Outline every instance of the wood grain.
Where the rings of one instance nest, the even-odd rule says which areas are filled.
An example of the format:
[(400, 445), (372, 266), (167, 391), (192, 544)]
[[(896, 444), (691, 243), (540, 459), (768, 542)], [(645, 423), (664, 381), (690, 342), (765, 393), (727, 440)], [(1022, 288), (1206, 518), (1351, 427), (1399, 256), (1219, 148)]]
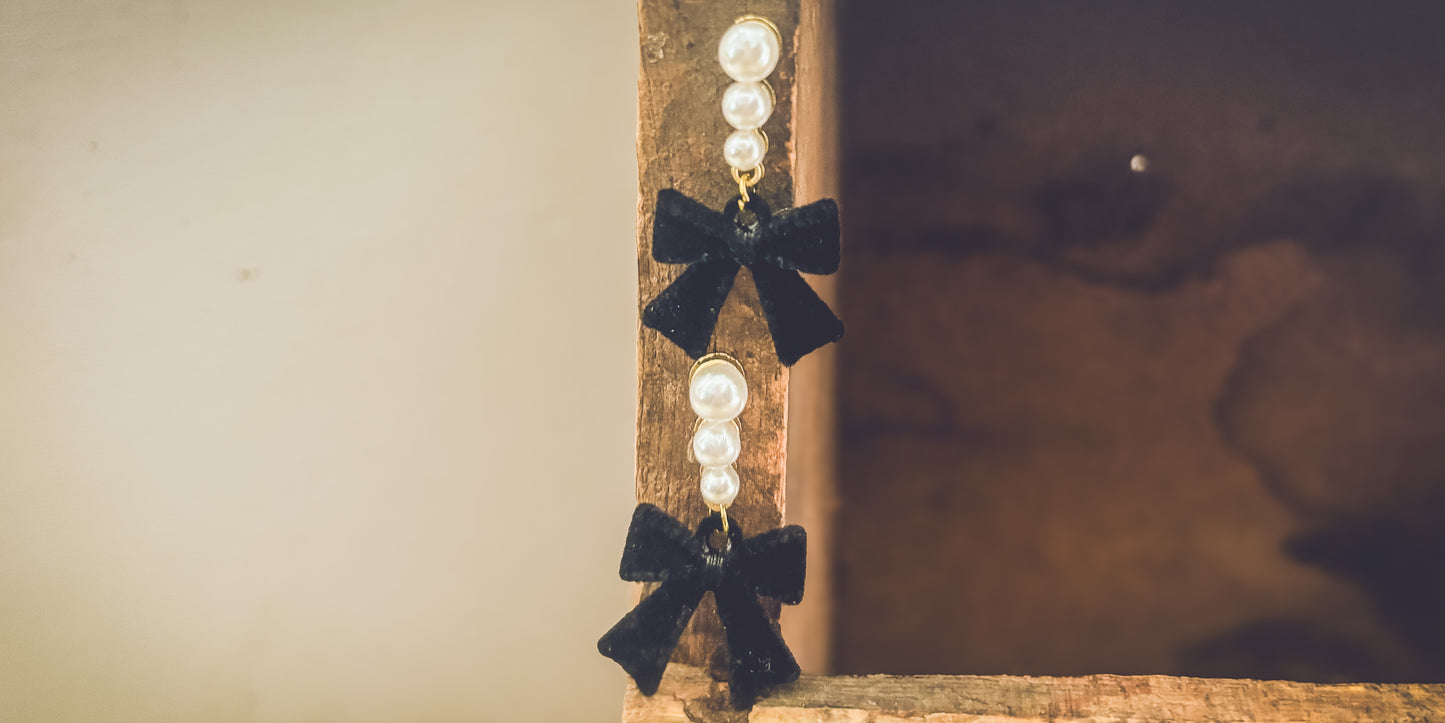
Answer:
[(1296, 682), (1106, 675), (1066, 678), (998, 676), (808, 676), (758, 703), (750, 712), (732, 711), (725, 706), (725, 688), (695, 667), (672, 665), (656, 695), (648, 699), (629, 689), (626, 722), (675, 721), (682, 723), (900, 723), (911, 721), (939, 723), (1067, 723), (1128, 721), (1132, 723), (1366, 723), (1440, 720), (1445, 708), (1445, 685), (1309, 684)]

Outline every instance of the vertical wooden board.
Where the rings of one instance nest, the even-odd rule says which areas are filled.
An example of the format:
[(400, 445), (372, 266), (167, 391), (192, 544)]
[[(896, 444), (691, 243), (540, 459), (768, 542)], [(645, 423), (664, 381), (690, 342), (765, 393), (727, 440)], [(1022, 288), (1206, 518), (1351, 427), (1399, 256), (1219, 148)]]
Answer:
[[(720, 114), (721, 93), (731, 82), (717, 63), (717, 43), (724, 31), (742, 14), (758, 14), (775, 22), (783, 36), (783, 58), (769, 80), (777, 96), (775, 112), (764, 128), (771, 141), (764, 179), (755, 191), (776, 209), (794, 205), (795, 193), (791, 154), (794, 132), (794, 52), (801, 0), (753, 0), (746, 2), (639, 0), (640, 49), (638, 155), (640, 187), (638, 217), (639, 311), (681, 273), (682, 266), (655, 263), (651, 256), (651, 231), (656, 194), (670, 187), (719, 210), (738, 193), (721, 153), (721, 146), (730, 130)], [(729, 514), (749, 535), (781, 525), (784, 505), (788, 371), (776, 359), (750, 274), (743, 269), (721, 314), (711, 347), (741, 361), (751, 396), (739, 420), (744, 449), (736, 465), (743, 487)], [(698, 465), (688, 460), (688, 446), (696, 418), (686, 399), (691, 358), (657, 332), (639, 326), (638, 346), (637, 497), (691, 524), (708, 513), (698, 490)], [(696, 613), (674, 656), (674, 661), (707, 667), (723, 641), (722, 629), (708, 595)]]
[[(788, 522), (804, 525), (808, 532), (808, 592), (800, 605), (783, 609), (782, 620), (789, 643), (803, 670), (814, 674), (830, 672), (834, 550), (831, 524), (836, 504), (834, 486), (836, 447), (836, 345), (827, 345), (800, 361), (792, 369), (789, 384), (789, 436), (787, 442), (788, 473), (787, 478)], [(796, 81), (793, 91), (795, 115), (794, 171), (797, 203), (804, 204), (823, 198), (838, 198), (838, 156), (835, 0), (811, 0), (802, 4), (796, 42)], [(828, 304), (837, 310), (837, 280), (848, 268), (845, 237), (843, 263), (838, 275), (809, 278), (811, 285)], [(846, 237), (847, 210), (842, 210)]]

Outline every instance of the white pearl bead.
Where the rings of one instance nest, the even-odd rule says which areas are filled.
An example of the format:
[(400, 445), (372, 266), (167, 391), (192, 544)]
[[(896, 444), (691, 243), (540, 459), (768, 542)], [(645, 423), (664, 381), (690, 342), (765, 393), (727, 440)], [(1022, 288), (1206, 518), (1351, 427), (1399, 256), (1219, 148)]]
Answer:
[(738, 458), (741, 448), (739, 429), (734, 421), (722, 421), (720, 422), (703, 422), (698, 428), (692, 440), (692, 448), (695, 461), (705, 467), (712, 467), (730, 465)]
[(750, 171), (761, 165), (767, 150), (767, 143), (764, 137), (756, 130), (737, 130), (728, 136), (723, 145), (723, 156), (729, 166), (740, 171)]
[(721, 103), (724, 120), (736, 129), (747, 130), (760, 128), (769, 118), (774, 109), (774, 103), (771, 91), (765, 84), (757, 82), (738, 82), (729, 86), (723, 94)]
[(690, 381), (689, 398), (692, 409), (701, 418), (708, 421), (725, 421), (734, 419), (742, 412), (746, 404), (748, 392), (746, 382), (740, 369), (724, 359), (716, 358), (700, 364), (693, 373)]
[(735, 24), (724, 33), (719, 44), (718, 57), (723, 70), (732, 78), (739, 81), (756, 81), (764, 79), (775, 69), (781, 54), (781, 41), (777, 34), (767, 25), (756, 20), (749, 20)]
[(730, 466), (716, 466), (714, 467), (703, 467), (700, 476), (700, 486), (703, 499), (710, 506), (716, 508), (729, 506), (735, 499), (740, 489), (740, 479), (735, 470)]

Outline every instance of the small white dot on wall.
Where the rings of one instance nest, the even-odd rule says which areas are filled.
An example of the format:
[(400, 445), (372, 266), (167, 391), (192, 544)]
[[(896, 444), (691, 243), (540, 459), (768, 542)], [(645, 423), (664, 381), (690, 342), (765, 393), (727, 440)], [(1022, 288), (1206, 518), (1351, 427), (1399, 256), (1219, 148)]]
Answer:
[(1148, 157), (1142, 154), (1137, 154), (1132, 156), (1129, 162), (1129, 166), (1132, 171), (1140, 173), (1147, 171), (1150, 165), (1150, 161)]

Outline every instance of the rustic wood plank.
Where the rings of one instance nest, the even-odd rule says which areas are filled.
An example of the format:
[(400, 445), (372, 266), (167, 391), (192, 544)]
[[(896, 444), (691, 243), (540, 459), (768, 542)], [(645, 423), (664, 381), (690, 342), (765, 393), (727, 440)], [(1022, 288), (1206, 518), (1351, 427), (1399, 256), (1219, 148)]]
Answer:
[(748, 713), (727, 709), (725, 688), (695, 667), (672, 665), (656, 695), (648, 699), (629, 689), (626, 722), (669, 721), (696, 723), (900, 723), (915, 721), (934, 723), (1071, 723), (1115, 721), (1138, 723), (1354, 723), (1439, 721), (1445, 716), (1445, 685), (1310, 684), (1297, 682), (1105, 675), (1068, 678), (998, 676), (807, 676), (761, 701)]
[[(638, 152), (639, 196), (637, 237), (639, 311), (681, 272), (681, 267), (654, 263), (650, 254), (654, 199), (661, 188), (674, 188), (714, 208), (722, 208), (738, 191), (721, 156), (721, 144), (731, 129), (723, 121), (718, 103), (730, 81), (717, 64), (716, 49), (719, 38), (738, 16), (751, 13), (767, 17), (778, 26), (784, 38), (782, 60), (769, 81), (777, 94), (774, 114), (764, 128), (770, 139), (765, 178), (755, 191), (776, 209), (796, 205), (793, 165), (795, 52), (802, 0), (751, 0), (729, 4), (702, 0), (639, 0), (640, 51)], [(743, 482), (740, 494), (729, 511), (749, 535), (781, 525), (784, 509), (784, 475), (787, 445), (788, 370), (777, 361), (750, 275), (744, 269), (724, 307), (712, 346), (740, 360), (750, 388), (749, 403), (738, 421), (743, 431), (743, 452), (735, 466)], [(637, 497), (691, 523), (707, 513), (698, 490), (698, 467), (688, 460), (687, 447), (696, 418), (685, 399), (691, 359), (657, 332), (638, 327)], [(716, 656), (724, 638), (710, 596), (705, 597), (680, 643), (674, 661), (705, 666)]]

